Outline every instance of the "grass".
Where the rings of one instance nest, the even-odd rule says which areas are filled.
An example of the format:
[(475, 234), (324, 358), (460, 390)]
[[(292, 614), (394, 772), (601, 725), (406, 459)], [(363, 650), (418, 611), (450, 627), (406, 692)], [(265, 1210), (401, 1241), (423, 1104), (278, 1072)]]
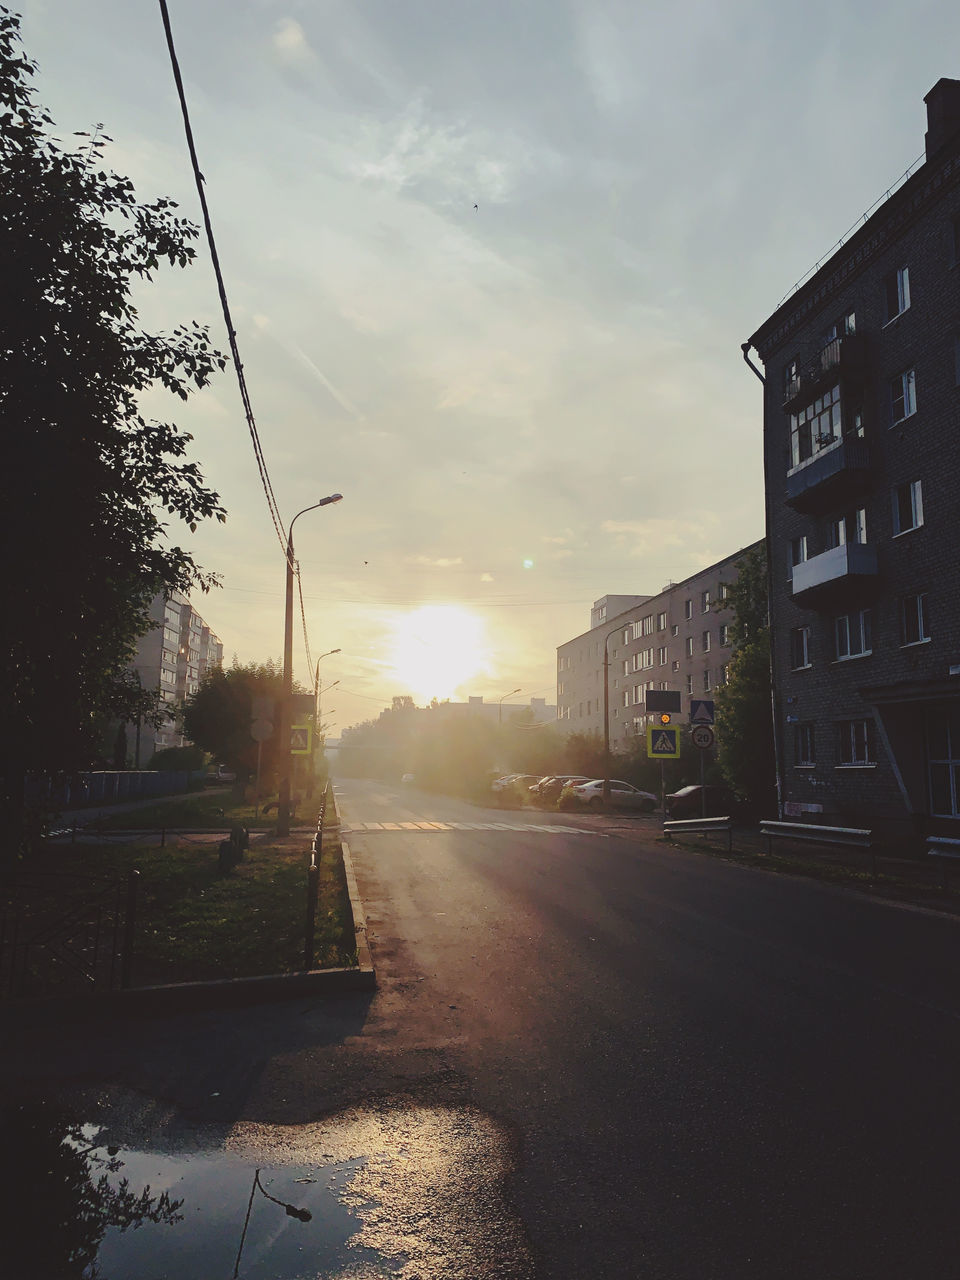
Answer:
[[(225, 876), (218, 873), (218, 842), (169, 843), (163, 848), (133, 842), (92, 847), (48, 846), (30, 863), (30, 871), (82, 872), (87, 877), (116, 878), (135, 868), (141, 873), (132, 984), (137, 986), (295, 972), (302, 969), (310, 841), (302, 836), (277, 841), (268, 837), (252, 842), (242, 862)], [(356, 963), (356, 943), (337, 834), (324, 833), (314, 951), (314, 967), (337, 967)]]
[[(157, 830), (161, 828), (228, 829), (231, 823), (239, 823), (251, 830), (269, 830), (276, 826), (276, 797), (264, 797), (256, 817), (254, 803), (238, 798), (234, 791), (217, 790), (187, 794), (127, 811), (108, 814), (87, 823), (79, 823), (100, 830)], [(293, 822), (298, 826), (316, 827), (323, 790), (318, 787), (312, 799), (302, 799)], [(263, 814), (263, 803), (272, 803), (270, 814)]]
[(868, 854), (850, 854), (857, 860), (853, 863), (843, 860), (843, 855), (834, 850), (825, 849), (820, 855), (808, 855), (801, 852), (765, 852), (741, 848), (728, 851), (725, 846), (711, 845), (706, 840), (696, 841), (674, 837), (666, 842), (741, 865), (778, 873), (798, 876), (857, 889), (894, 900), (930, 906), (952, 913), (960, 913), (960, 886), (950, 883), (945, 887), (934, 880), (929, 868), (917, 866), (917, 874), (883, 871), (883, 857), (878, 855), (878, 874), (872, 875)]

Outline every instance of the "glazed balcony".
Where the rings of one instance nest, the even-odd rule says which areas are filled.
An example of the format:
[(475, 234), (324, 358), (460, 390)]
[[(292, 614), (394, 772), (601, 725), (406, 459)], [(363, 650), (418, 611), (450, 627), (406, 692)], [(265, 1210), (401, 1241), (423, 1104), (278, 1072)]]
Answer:
[(862, 588), (878, 581), (878, 564), (876, 548), (868, 544), (848, 543), (828, 550), (794, 566), (792, 573), (792, 597), (802, 607), (818, 608), (832, 604), (838, 596), (849, 597), (850, 588)]
[(786, 503), (796, 511), (809, 512), (841, 504), (844, 500), (854, 497), (867, 487), (870, 476), (870, 452), (865, 440), (851, 434), (828, 445), (811, 458), (789, 472), (786, 479)]
[(837, 337), (820, 349), (815, 356), (799, 369), (797, 375), (785, 386), (783, 408), (789, 412), (799, 408), (805, 400), (812, 399), (827, 386), (836, 384), (839, 377), (851, 383), (861, 378), (863, 373), (863, 344), (859, 335), (850, 334)]

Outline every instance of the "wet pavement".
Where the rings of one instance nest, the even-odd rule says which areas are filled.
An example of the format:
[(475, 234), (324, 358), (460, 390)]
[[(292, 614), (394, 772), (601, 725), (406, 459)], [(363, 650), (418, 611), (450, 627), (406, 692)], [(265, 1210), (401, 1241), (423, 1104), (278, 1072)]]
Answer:
[(5, 1260), (15, 1266), (9, 1274), (41, 1280), (95, 1276), (100, 1280), (209, 1280), (210, 1276), (249, 1280), (353, 1280), (507, 1277), (523, 1280), (534, 1275), (520, 1224), (503, 1196), (504, 1181), (513, 1163), (509, 1139), (491, 1119), (473, 1107), (419, 1106), (396, 1098), (371, 1108), (345, 1110), (318, 1123), (294, 1127), (257, 1124), (236, 1125), (220, 1147), (205, 1147), (202, 1130), (193, 1135), (197, 1145), (171, 1152), (125, 1145), (109, 1128), (82, 1120), (64, 1107), (36, 1102), (11, 1108), (0, 1120), (6, 1166), (16, 1175), (0, 1210)]

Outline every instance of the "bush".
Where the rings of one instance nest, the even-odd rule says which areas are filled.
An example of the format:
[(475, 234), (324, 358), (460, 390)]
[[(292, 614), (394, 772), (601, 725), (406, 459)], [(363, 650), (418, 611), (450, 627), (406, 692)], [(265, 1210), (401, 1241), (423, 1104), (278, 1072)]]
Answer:
[(167, 748), (154, 753), (147, 766), (149, 770), (170, 771), (199, 771), (206, 767), (207, 755), (197, 746), (185, 746), (176, 748)]

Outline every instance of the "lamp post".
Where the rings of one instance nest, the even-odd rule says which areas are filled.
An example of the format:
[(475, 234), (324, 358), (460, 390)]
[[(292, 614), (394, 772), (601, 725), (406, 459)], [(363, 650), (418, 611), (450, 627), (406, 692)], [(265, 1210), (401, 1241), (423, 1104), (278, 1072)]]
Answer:
[(307, 797), (312, 798), (315, 789), (316, 773), (316, 745), (320, 730), (319, 669), (320, 661), (325, 657), (340, 653), (341, 649), (337, 648), (320, 655), (317, 659), (315, 665), (314, 694), (315, 701), (313, 742), (310, 760), (310, 766), (307, 784)]
[(279, 734), (281, 773), (279, 789), (277, 834), (284, 836), (290, 833), (291, 747), (290, 739), (291, 727), (293, 619), (293, 593), (294, 559), (293, 529), (297, 519), (306, 512), (341, 501), (342, 494), (332, 494), (302, 510), (295, 515), (289, 526), (286, 552), (284, 648)]
[(502, 704), (505, 699), (514, 695), (522, 690), (518, 688), (501, 696), (498, 700), (498, 724), (502, 724)]

